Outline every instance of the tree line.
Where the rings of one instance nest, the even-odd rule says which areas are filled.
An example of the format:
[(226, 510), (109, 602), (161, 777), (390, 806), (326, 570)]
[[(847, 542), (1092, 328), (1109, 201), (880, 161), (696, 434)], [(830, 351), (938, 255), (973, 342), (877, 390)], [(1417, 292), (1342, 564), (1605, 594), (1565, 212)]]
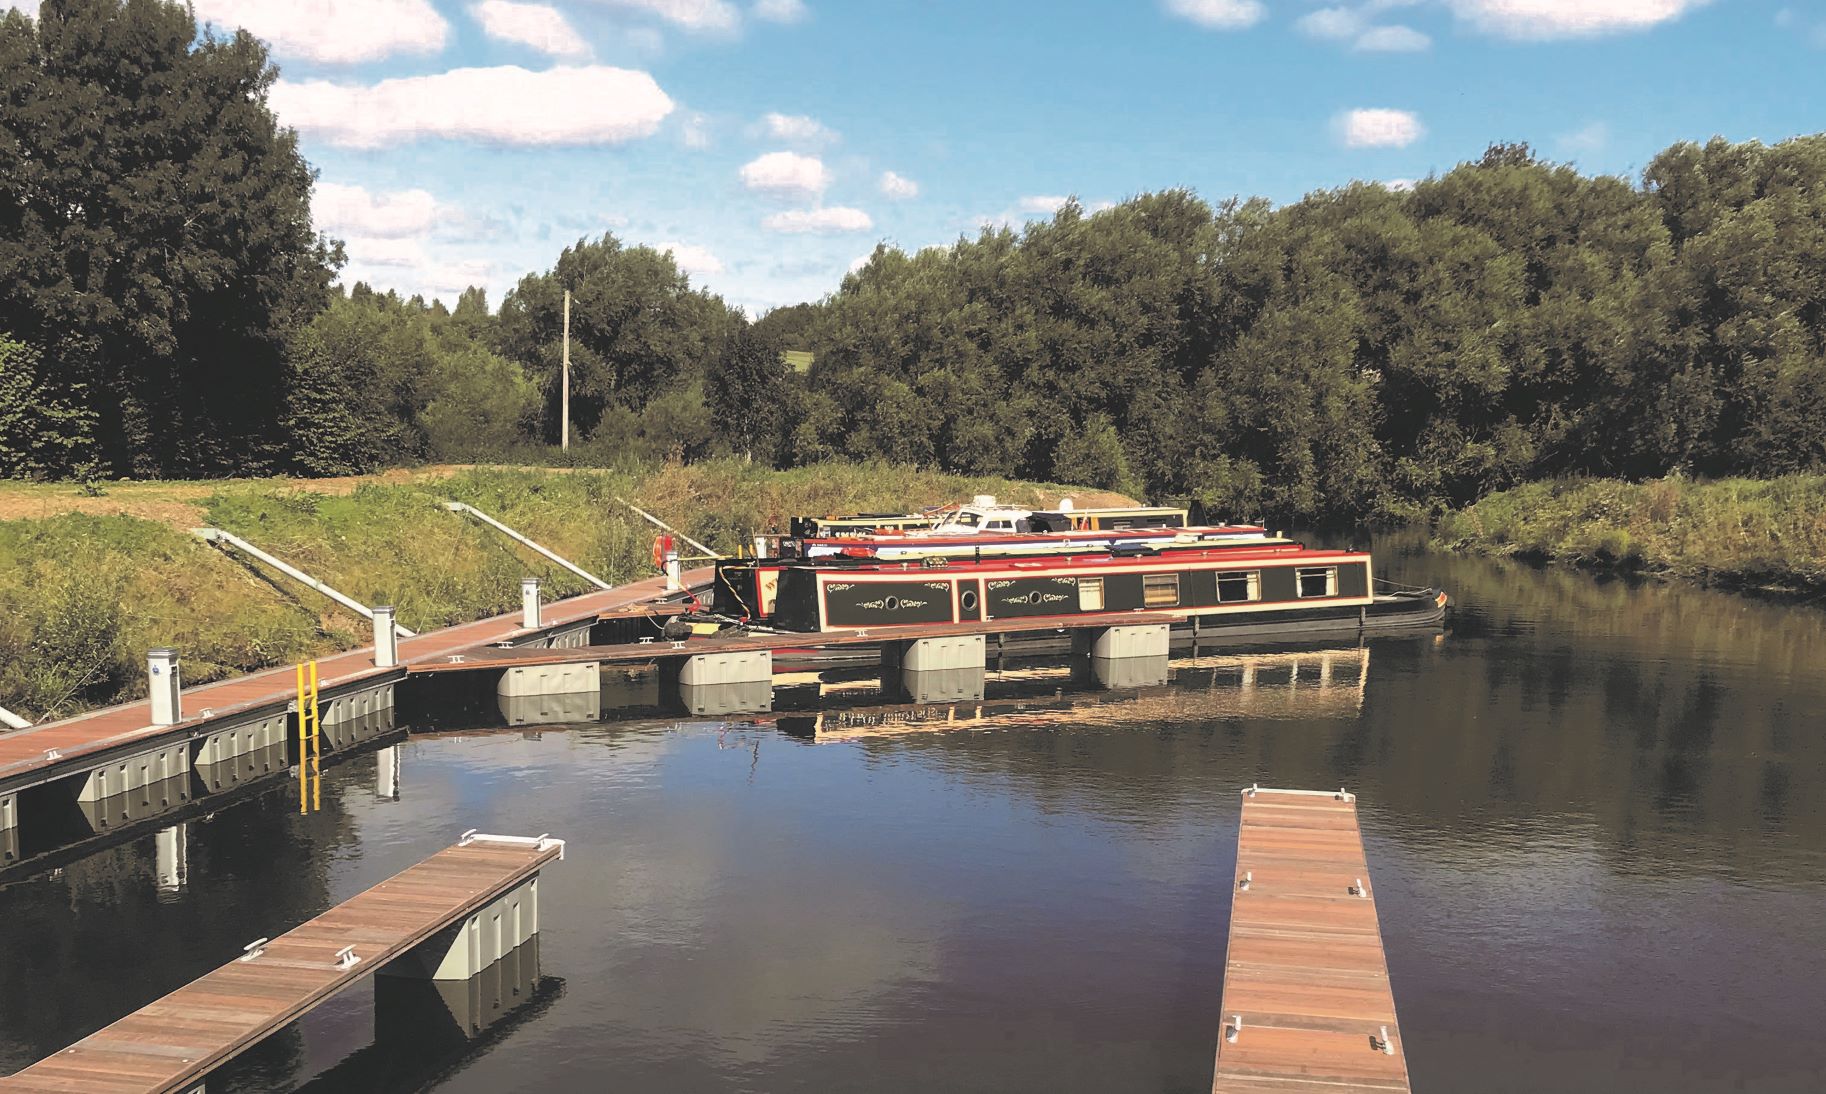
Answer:
[(988, 469), (1198, 501), (1229, 515), (1417, 517), (1523, 482), (1553, 476), (1771, 475), (1826, 466), (1826, 136), (1778, 143), (1681, 143), (1654, 157), (1638, 183), (1541, 161), (1525, 145), (1494, 145), (1479, 159), (1401, 190), (1357, 182), (1276, 209), (1262, 199), (1209, 205), (1184, 190), (1143, 195), (1092, 216), (1070, 204), (1047, 223), (997, 231), (912, 255), (883, 247), (817, 310), (813, 385), (787, 446), (791, 459), (892, 451), (961, 471)]
[[(1587, 175), (1511, 143), (1404, 190), (1357, 182), (1278, 207), (1260, 199), (1207, 203), (1185, 189), (1144, 194), (1092, 215), (1070, 203), (1048, 221), (992, 229), (914, 254), (884, 244), (828, 298), (750, 318), (686, 279), (669, 256), (604, 235), (564, 249), (550, 270), (525, 276), (492, 311), (478, 288), (445, 305), (334, 284), (342, 250), (310, 225), (311, 169), (264, 102), (275, 72), (255, 38), (200, 36), (189, 10), (161, 0), (45, 0), (36, 21), (10, 10), (0, 22), (0, 476), (338, 474), (415, 460), (536, 457), (557, 440), (563, 292), (573, 293), (571, 429), (586, 461), (740, 454), (780, 466), (867, 458), (1116, 489), (1235, 516), (1415, 518), (1530, 480), (1554, 476), (1771, 475), (1826, 465), (1826, 135), (1780, 142), (1675, 144), (1634, 179)], [(787, 348), (814, 354), (806, 374), (782, 362)]]

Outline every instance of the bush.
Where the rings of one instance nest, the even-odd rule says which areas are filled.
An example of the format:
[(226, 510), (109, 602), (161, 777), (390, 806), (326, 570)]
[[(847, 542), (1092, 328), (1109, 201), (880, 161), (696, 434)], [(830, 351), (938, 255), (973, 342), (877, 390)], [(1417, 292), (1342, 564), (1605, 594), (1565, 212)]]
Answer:
[(1433, 535), (1437, 545), (1452, 549), (1559, 559), (1608, 567), (1655, 570), (1705, 580), (1797, 593), (1826, 589), (1826, 476), (1797, 475), (1768, 480), (1693, 481), (1679, 476), (1640, 484), (1598, 479), (1556, 480), (1497, 493), (1440, 520)]

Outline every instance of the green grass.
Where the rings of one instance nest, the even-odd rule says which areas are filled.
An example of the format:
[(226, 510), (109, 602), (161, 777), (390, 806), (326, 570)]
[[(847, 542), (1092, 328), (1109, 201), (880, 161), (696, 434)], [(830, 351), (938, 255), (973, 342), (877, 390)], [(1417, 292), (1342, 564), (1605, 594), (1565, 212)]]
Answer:
[(810, 351), (787, 350), (782, 352), (782, 357), (787, 365), (795, 371), (801, 373), (808, 372), (814, 363), (814, 353)]
[(1601, 568), (1656, 573), (1782, 593), (1810, 596), (1826, 590), (1826, 475), (1797, 475), (1768, 480), (1736, 479), (1702, 482), (1673, 478), (1636, 484), (1609, 480), (1559, 480), (1528, 485), (1490, 496), (1440, 522), (1434, 543), (1450, 549), (1550, 559)]
[[(992, 493), (1012, 503), (1053, 504), (1065, 488), (935, 473), (884, 464), (822, 466), (778, 472), (726, 460), (629, 472), (482, 467), (439, 478), (393, 476), (326, 494), (298, 481), (233, 480), (216, 484), (109, 484), (107, 504), (125, 507), (122, 513), (54, 512), (95, 502), (41, 488), (0, 486), (0, 502), (29, 497), (28, 516), (0, 521), (0, 705), (36, 720), (143, 695), (143, 651), (164, 644), (180, 649), (186, 680), (194, 683), (363, 645), (370, 625), (306, 588), (214, 549), (187, 533), (198, 522), (230, 531), (368, 604), (392, 603), (404, 625), (421, 631), (514, 610), (522, 576), (541, 575), (548, 597), (582, 593), (586, 583), (474, 520), (442, 509), (444, 499), (467, 502), (614, 584), (651, 576), (650, 547), (656, 530), (613, 500), (625, 497), (719, 550), (732, 551), (758, 531), (783, 528), (791, 515), (900, 510)], [(1113, 500), (1110, 495), (1080, 495), (1081, 505)]]

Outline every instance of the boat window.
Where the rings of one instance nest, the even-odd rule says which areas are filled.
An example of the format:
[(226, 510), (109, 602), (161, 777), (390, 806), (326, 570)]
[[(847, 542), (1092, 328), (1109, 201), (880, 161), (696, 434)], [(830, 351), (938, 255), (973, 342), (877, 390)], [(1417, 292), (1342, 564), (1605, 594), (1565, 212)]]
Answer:
[(1144, 607), (1166, 607), (1177, 606), (1179, 602), (1179, 576), (1175, 574), (1144, 575)]
[(1313, 568), (1298, 568), (1297, 573), (1298, 597), (1303, 598), (1331, 597), (1337, 595), (1337, 567), (1315, 567)]
[(1005, 531), (1013, 531), (1013, 525), (1011, 521), (1007, 520), (992, 520), (987, 526), (988, 530)]
[(1217, 578), (1218, 603), (1235, 603), (1256, 601), (1260, 599), (1260, 571), (1230, 571), (1218, 573)]
[(979, 515), (973, 512), (964, 511), (957, 514), (954, 523), (966, 527), (977, 527), (979, 522)]
[(1102, 577), (1080, 577), (1078, 581), (1079, 611), (1097, 612), (1104, 610), (1104, 585)]

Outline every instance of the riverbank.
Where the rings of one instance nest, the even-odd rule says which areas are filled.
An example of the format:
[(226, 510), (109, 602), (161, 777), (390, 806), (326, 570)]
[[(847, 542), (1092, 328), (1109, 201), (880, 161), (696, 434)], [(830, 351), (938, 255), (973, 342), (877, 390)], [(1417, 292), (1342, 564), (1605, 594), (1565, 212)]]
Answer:
[(1673, 478), (1640, 483), (1584, 479), (1536, 483), (1497, 493), (1442, 519), (1432, 540), (1441, 549), (1554, 561), (1616, 572), (1650, 573), (1775, 594), (1809, 597), (1826, 594), (1826, 475), (1794, 475), (1768, 480), (1734, 479), (1704, 482)]
[[(653, 529), (613, 499), (625, 497), (717, 549), (731, 551), (756, 531), (782, 527), (792, 514), (897, 510), (993, 493), (1013, 503), (1054, 503), (1068, 488), (938, 474), (881, 464), (831, 464), (777, 473), (730, 460), (633, 472), (530, 468), (428, 468), (347, 479), (108, 483), (90, 491), (72, 484), (0, 483), (0, 706), (37, 721), (144, 695), (143, 651), (165, 644), (181, 650), (187, 682), (198, 683), (358, 647), (370, 640), (367, 621), (294, 583), (200, 542), (189, 529), (208, 526), (232, 532), (367, 604), (392, 603), (403, 625), (422, 631), (514, 610), (522, 576), (541, 576), (548, 598), (584, 592), (587, 583), (480, 524), (442, 509), (445, 499), (470, 503), (615, 585), (650, 575)], [(1083, 505), (1126, 501), (1108, 493), (1069, 491)]]

